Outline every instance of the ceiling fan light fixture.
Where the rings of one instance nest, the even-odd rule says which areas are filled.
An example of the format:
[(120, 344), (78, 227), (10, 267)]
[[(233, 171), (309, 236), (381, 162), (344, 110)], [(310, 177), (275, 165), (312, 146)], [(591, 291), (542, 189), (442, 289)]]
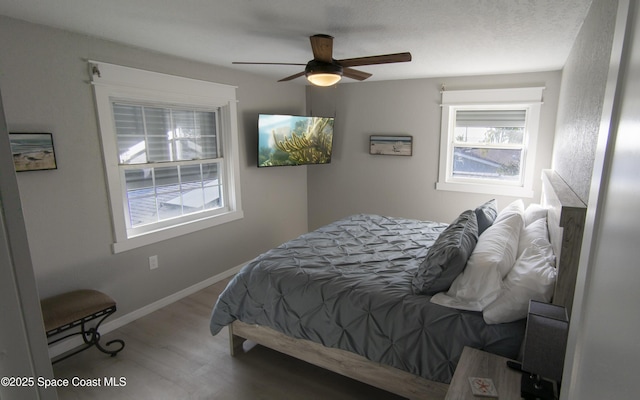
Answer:
[(331, 86), (337, 83), (341, 80), (342, 76), (337, 74), (323, 73), (315, 73), (307, 76), (308, 81), (314, 85), (326, 87), (327, 86)]
[(310, 83), (317, 86), (331, 86), (337, 83), (341, 80), (343, 73), (343, 67), (335, 63), (325, 63), (312, 60), (307, 65), (305, 69), (305, 75)]

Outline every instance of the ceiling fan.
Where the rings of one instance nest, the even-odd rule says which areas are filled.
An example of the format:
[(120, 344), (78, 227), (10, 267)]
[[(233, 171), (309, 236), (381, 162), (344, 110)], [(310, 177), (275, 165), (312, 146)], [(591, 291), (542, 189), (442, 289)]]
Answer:
[(305, 66), (305, 70), (296, 74), (281, 79), (277, 82), (289, 81), (305, 75), (311, 83), (318, 86), (330, 86), (336, 84), (343, 76), (361, 81), (369, 78), (372, 74), (351, 68), (351, 67), (380, 64), (391, 63), (406, 62), (411, 61), (411, 54), (408, 52), (337, 60), (333, 58), (333, 37), (325, 34), (317, 34), (310, 37), (311, 46), (314, 58), (306, 64), (292, 63), (262, 62), (233, 62), (233, 64), (289, 65), (296, 65)]

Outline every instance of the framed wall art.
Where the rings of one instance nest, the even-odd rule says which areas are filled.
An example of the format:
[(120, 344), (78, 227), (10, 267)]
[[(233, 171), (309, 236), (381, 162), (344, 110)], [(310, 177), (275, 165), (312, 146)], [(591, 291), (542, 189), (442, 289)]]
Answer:
[(400, 135), (370, 135), (370, 154), (377, 155), (387, 155), (410, 156), (412, 155), (412, 136)]
[(52, 133), (10, 133), (10, 138), (11, 148), (16, 172), (58, 169), (55, 156)]

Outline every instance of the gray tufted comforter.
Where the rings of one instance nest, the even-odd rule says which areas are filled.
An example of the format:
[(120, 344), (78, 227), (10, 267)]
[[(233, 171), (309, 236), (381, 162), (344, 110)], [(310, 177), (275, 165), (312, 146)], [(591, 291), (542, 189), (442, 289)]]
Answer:
[(371, 360), (392, 366), (432, 380), (448, 383), (465, 345), (513, 358), (517, 357), (524, 332), (524, 321), (507, 324), (485, 325), (481, 313), (456, 310), (430, 303), (430, 296), (413, 294), (411, 283), (413, 275), (438, 235), (446, 228), (447, 224), (361, 214), (348, 217), (303, 235), (261, 255), (245, 266), (234, 278), (221, 295), (213, 310), (210, 323), (211, 332), (215, 335), (225, 326), (237, 319), (246, 323), (266, 326), (296, 338), (301, 338), (357, 353)]

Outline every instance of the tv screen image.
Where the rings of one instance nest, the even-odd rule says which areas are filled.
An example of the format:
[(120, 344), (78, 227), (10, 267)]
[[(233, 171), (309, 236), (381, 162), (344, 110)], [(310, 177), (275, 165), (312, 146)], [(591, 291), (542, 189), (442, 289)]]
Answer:
[(313, 117), (273, 114), (260, 114), (258, 120), (258, 167), (286, 166), (330, 163), (332, 151), (334, 117)]

